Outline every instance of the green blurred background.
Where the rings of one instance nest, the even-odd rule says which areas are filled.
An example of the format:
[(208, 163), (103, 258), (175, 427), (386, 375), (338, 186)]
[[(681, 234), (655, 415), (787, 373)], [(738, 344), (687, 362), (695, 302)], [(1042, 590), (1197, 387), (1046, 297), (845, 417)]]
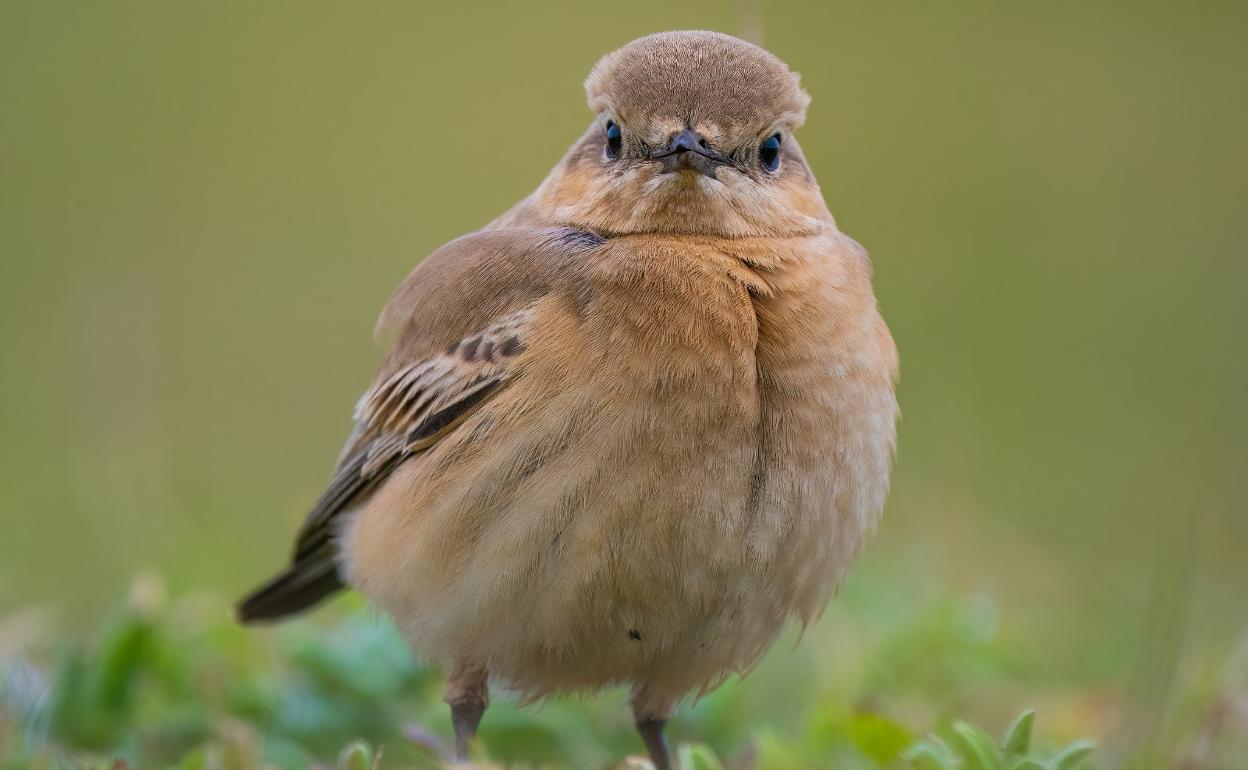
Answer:
[(52, 607), (65, 628), (89, 628), (144, 569), (164, 574), (175, 592), (241, 593), (285, 557), (292, 529), (318, 494), (381, 352), (370, 340), (374, 317), (393, 287), (425, 253), (492, 218), (533, 188), (590, 119), (579, 84), (598, 56), (648, 31), (704, 27), (756, 37), (799, 71), (814, 101), (800, 139), (840, 225), (873, 253), (879, 299), (902, 352), (902, 439), (893, 492), (880, 533), (832, 612), (796, 652), (778, 646), (760, 676), (733, 687), (773, 690), (829, 657), (839, 622), (915, 612), (949, 597), (986, 616), (1016, 688), (1003, 693), (992, 676), (966, 687), (958, 700), (994, 727), (1024, 702), (1052, 703), (1057, 729), (1123, 740), (1124, 714), (1158, 725), (1172, 715), (1175, 694), (1197, 680), (1213, 688), (1248, 628), (1248, 403), (1248, 269), (1244, 227), (1248, 185), (1248, 5), (1240, 3), (678, 3), (635, 0), (627, 4), (209, 3), (3, 2), (0, 18), (0, 434), (0, 611)]

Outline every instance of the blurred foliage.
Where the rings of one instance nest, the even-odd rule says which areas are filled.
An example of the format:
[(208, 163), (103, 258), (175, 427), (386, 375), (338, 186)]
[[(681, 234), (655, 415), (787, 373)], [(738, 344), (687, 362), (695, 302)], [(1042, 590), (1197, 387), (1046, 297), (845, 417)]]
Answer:
[[(302, 622), (268, 634), (233, 625), (223, 604), (201, 597), (164, 605), (148, 579), (138, 599), (112, 613), (110, 622), (89, 640), (71, 641), (38, 632), (0, 661), (0, 768), (119, 767), (189, 770), (297, 770), (324, 764), (347, 770), (441, 767), (449, 740), (439, 672), (414, 665), (397, 633), (359, 609), (338, 614), (331, 627)], [(1032, 752), (1030, 711), (1011, 727), (1000, 748), (978, 728), (956, 720), (921, 741), (894, 716), (866, 706), (848, 709), (836, 698), (816, 703), (788, 731), (751, 734), (751, 720), (729, 687), (677, 719), (672, 738), (701, 737), (709, 742), (680, 742), (676, 749), (682, 770), (821, 770), (830, 766), (852, 770), (911, 767), (917, 770), (1074, 770), (1086, 753), (1077, 744), (1061, 752)], [(521, 712), (503, 702), (488, 711), (477, 750), (481, 763), (501, 762), (512, 768), (572, 768), (645, 767), (643, 760), (623, 758), (639, 746), (618, 697), (555, 702)], [(891, 647), (880, 647), (879, 656), (888, 659)]]
[[(351, 598), (323, 616), (264, 630), (236, 626), (226, 605), (212, 596), (191, 596), (167, 603), (158, 580), (139, 579), (128, 603), (112, 611), (108, 623), (85, 637), (66, 636), (47, 617), (23, 612), (0, 621), (0, 769), (116, 768), (198, 770), (291, 770), (335, 765), (346, 770), (441, 767), (451, 742), (440, 671), (415, 664), (398, 633)], [(679, 712), (668, 730), (684, 770), (1091, 770), (1092, 766), (1144, 768), (1235, 768), (1248, 747), (1248, 708), (1244, 710), (1248, 655), (1218, 689), (1185, 686), (1183, 697), (1194, 705), (1185, 721), (1171, 723), (1174, 750), (1157, 751), (1152, 741), (1110, 747), (1087, 762), (1093, 744), (1081, 737), (1104, 729), (1071, 694), (1060, 697), (1009, 676), (1009, 641), (983, 625), (983, 599), (931, 601), (904, 599), (914, 622), (899, 622), (856, 610), (836, 620), (866, 654), (840, 657), (836, 642), (815, 631), (802, 641), (823, 651), (831, 667), (820, 672), (801, 659), (770, 657), (751, 678), (771, 681), (761, 693), (733, 682)], [(483, 723), (475, 758), (483, 767), (585, 770), (645, 768), (622, 692), (608, 692), (599, 697), (554, 700), (521, 710), (499, 692)], [(1001, 687), (999, 703), (1040, 701), (1048, 728), (1037, 731), (1034, 711), (1007, 722), (1000, 710), (993, 720), (1001, 740), (957, 716), (960, 702), (988, 669)], [(916, 648), (923, 651), (927, 676), (910, 677)], [(759, 714), (780, 714), (781, 726), (765, 725)], [(942, 626), (944, 641), (933, 644), (933, 628)], [(882, 669), (898, 671), (897, 679), (880, 678)]]

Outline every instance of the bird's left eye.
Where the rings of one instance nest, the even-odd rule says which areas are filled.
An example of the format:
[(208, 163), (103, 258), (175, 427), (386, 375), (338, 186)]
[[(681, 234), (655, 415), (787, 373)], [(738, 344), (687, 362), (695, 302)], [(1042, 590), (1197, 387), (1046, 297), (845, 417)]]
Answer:
[(609, 158), (614, 159), (618, 157), (622, 146), (622, 133), (620, 127), (614, 121), (608, 120), (606, 124), (607, 154)]
[(769, 171), (774, 171), (778, 168), (780, 160), (781, 134), (777, 133), (764, 140), (760, 146), (759, 151), (761, 164)]

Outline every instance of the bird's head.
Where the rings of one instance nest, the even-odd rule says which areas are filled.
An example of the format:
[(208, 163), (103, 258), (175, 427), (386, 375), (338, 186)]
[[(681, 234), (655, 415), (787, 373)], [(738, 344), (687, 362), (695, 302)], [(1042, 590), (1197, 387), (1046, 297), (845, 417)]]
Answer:
[(643, 37), (602, 58), (586, 80), (588, 102), (596, 119), (538, 191), (537, 202), (553, 221), (612, 235), (639, 233), (689, 233), (724, 237), (793, 236), (815, 233), (832, 220), (793, 133), (804, 120), (809, 99), (795, 74), (777, 57), (757, 46), (721, 33), (693, 31), (661, 33)]

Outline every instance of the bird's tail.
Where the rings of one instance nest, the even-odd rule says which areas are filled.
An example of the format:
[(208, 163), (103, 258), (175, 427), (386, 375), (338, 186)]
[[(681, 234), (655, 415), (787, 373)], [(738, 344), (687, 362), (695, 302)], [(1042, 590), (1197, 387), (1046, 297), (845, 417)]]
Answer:
[(313, 563), (297, 563), (293, 564), (247, 595), (236, 605), (236, 617), (243, 624), (279, 620), (311, 608), (325, 598), (343, 588), (344, 584), (338, 573), (337, 565), (331, 560), (324, 560)]

